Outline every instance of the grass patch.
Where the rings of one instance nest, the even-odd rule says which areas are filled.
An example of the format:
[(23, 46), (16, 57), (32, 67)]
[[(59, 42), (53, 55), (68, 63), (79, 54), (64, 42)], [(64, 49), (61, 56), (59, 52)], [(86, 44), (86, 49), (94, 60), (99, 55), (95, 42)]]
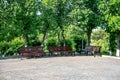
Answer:
[(101, 52), (101, 55), (109, 55), (109, 52), (105, 51)]
[[(110, 53), (108, 51), (104, 51), (100, 53), (102, 54), (100, 55), (108, 55), (109, 57)], [(116, 56), (116, 52), (112, 52), (112, 56)]]

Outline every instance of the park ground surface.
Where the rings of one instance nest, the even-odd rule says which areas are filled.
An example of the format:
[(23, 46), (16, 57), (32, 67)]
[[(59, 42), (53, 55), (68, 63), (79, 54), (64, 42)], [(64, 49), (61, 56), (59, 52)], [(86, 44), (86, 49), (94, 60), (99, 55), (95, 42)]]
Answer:
[(39, 58), (25, 59), (21, 60), (20, 58), (10, 59), (4, 59), (0, 60), (0, 80), (120, 80), (120, 59), (105, 57), (100, 57), (98, 56), (94, 58), (93, 56), (64, 56), (62, 57), (49, 57)]

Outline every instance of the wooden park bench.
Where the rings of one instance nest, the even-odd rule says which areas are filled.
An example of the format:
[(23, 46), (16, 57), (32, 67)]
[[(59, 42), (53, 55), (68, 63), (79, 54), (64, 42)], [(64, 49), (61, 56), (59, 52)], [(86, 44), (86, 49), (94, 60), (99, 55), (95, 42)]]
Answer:
[(40, 46), (31, 46), (29, 47), (23, 47), (19, 49), (19, 54), (20, 52), (21, 56), (27, 57), (31, 57), (34, 56), (32, 57), (39, 56), (44, 56), (45, 54), (45, 52), (44, 52), (42, 47)]
[(55, 53), (60, 54), (60, 55), (68, 53), (68, 54), (75, 55), (73, 49), (72, 51), (72, 47), (70, 46), (49, 46), (49, 51), (51, 56), (52, 55)]
[(95, 56), (98, 52), (100, 55), (100, 51), (101, 47), (99, 46), (85, 46), (85, 49), (80, 50), (80, 54), (83, 52), (87, 53), (85, 54), (88, 55), (88, 53), (91, 53)]

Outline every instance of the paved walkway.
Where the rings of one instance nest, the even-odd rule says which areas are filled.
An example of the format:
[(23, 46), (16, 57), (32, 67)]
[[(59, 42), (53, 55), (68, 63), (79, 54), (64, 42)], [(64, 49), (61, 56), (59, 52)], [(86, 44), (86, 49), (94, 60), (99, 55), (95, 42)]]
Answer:
[(50, 57), (46, 58), (28, 59), (22, 59), (24, 60), (16, 59), (12, 59), (0, 60), (0, 80), (120, 80), (120, 59), (111, 58), (105, 57), (98, 57), (98, 56), (94, 58), (93, 56), (77, 56), (73, 57)]

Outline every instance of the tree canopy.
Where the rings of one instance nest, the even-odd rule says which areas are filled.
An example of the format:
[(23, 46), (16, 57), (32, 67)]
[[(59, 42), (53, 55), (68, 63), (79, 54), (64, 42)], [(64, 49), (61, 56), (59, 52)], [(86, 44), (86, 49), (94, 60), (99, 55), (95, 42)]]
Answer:
[[(93, 36), (91, 39), (91, 35), (94, 29), (96, 29), (100, 26), (105, 31), (110, 34), (110, 45), (111, 47), (113, 43), (112, 41), (116, 42), (117, 39), (117, 49), (120, 49), (120, 34), (119, 36), (120, 30), (120, 1), (118, 0), (1, 0), (0, 3), (0, 43), (5, 42), (3, 45), (7, 45), (11, 44), (11, 41), (17, 40), (21, 40), (20, 44), (23, 46), (32, 46), (28, 43), (33, 44), (32, 41), (33, 39), (33, 42), (39, 45), (41, 45), (40, 44), (45, 46), (45, 40), (51, 37), (53, 37), (58, 40), (58, 45), (62, 42), (65, 46), (67, 38), (72, 40), (70, 41), (74, 41), (73, 37), (74, 38), (79, 36), (78, 40), (79, 39), (84, 38), (83, 40), (87, 40), (87, 45), (91, 45), (91, 41), (93, 40)], [(8, 46), (5, 50), (10, 49)], [(74, 43), (75, 46), (78, 43)], [(3, 46), (1, 48), (0, 50), (2, 50)], [(97, 33), (96, 36), (98, 36)], [(25, 41), (24, 42), (24, 43), (21, 42)]]

